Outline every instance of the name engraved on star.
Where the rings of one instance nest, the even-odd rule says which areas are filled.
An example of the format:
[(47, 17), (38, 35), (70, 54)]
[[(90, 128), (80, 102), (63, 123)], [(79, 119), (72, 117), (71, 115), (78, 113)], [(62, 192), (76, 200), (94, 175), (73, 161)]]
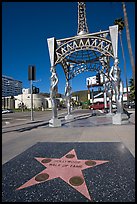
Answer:
[(76, 168), (82, 168), (82, 165), (80, 165), (81, 162), (80, 161), (66, 160), (51, 160), (53, 161), (49, 163), (49, 166), (59, 167), (63, 167)]

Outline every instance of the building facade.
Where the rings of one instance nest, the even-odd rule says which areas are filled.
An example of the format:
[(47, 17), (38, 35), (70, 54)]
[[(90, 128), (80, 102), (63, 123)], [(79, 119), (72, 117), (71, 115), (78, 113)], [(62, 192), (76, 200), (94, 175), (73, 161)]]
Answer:
[(22, 82), (18, 80), (16, 80), (11, 77), (5, 76), (3, 74), (2, 79), (2, 97), (15, 96), (22, 93)]
[[(93, 103), (100, 102), (104, 102), (104, 91), (102, 90), (101, 92), (97, 91), (93, 92), (93, 98), (92, 96), (92, 92), (89, 92), (88, 95), (88, 100), (90, 100), (90, 103), (95, 102)], [(127, 89), (125, 88), (123, 88), (123, 103), (126, 103), (127, 101)], [(112, 97), (112, 102), (115, 102), (115, 96), (114, 91)], [(128, 87), (128, 92), (130, 92), (130, 87)], [(107, 101), (109, 101), (109, 97), (107, 95)]]
[[(39, 93), (37, 94), (32, 94), (33, 102), (33, 109), (37, 109), (42, 110), (51, 109), (52, 107), (51, 101), (50, 97), (46, 97)], [(20, 94), (14, 97), (15, 99), (15, 109), (17, 109), (22, 106), (21, 105), (23, 102), (24, 107), (28, 109), (31, 109), (31, 92), (30, 88), (27, 89), (23, 88), (22, 90), (22, 94)], [(61, 104), (60, 103), (62, 100), (62, 98), (57, 98), (57, 104)]]

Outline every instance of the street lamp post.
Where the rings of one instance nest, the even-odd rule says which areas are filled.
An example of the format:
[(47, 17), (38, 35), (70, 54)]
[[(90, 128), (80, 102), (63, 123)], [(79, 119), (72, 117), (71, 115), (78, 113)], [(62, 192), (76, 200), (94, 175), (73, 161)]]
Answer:
[(90, 102), (90, 88), (89, 79), (87, 82), (88, 94), (88, 99)]
[(106, 112), (107, 108), (107, 99), (106, 86), (105, 79), (105, 75), (103, 75), (103, 79), (104, 93), (104, 112)]
[(92, 87), (92, 107), (94, 103), (94, 91)]
[(32, 80), (30, 80), (30, 84), (31, 94), (31, 121), (34, 121), (33, 112), (33, 85)]
[(36, 80), (36, 67), (34, 66), (29, 65), (28, 70), (28, 79), (30, 82), (31, 96), (31, 121), (34, 121), (33, 112), (33, 87), (32, 80)]

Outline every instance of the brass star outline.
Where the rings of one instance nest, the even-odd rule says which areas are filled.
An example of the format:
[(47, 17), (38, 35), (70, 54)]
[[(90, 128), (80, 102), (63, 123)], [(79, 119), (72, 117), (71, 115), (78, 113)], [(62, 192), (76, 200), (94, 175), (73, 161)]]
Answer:
[(45, 169), (36, 175), (28, 181), (16, 189), (16, 190), (20, 190), (25, 188), (31, 186), (50, 180), (57, 178), (60, 178), (83, 195), (90, 200), (92, 200), (90, 195), (89, 194), (84, 177), (82, 171), (83, 170), (88, 168), (92, 168), (99, 165), (109, 162), (110, 161), (98, 160), (84, 160), (78, 159), (76, 153), (74, 149), (72, 149), (72, 150), (59, 159), (60, 158), (41, 158), (35, 157), (36, 160), (46, 167), (46, 169)]

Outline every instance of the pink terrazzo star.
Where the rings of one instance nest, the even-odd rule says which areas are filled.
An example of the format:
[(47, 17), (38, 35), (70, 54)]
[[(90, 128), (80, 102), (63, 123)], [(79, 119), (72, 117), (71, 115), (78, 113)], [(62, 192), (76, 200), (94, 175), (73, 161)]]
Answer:
[(56, 178), (60, 178), (63, 180), (72, 187), (82, 194), (87, 198), (90, 200), (91, 200), (91, 198), (88, 191), (85, 180), (83, 175), (82, 170), (89, 168), (93, 168), (95, 166), (100, 165), (110, 161), (94, 160), (83, 160), (77, 159), (77, 156), (75, 150), (73, 149), (65, 155), (59, 159), (60, 158), (38, 158), (36, 157), (34, 158), (47, 168), (43, 170), (43, 171), (36, 175), (28, 181), (18, 188), (15, 190), (20, 190), (24, 188), (50, 180)]

